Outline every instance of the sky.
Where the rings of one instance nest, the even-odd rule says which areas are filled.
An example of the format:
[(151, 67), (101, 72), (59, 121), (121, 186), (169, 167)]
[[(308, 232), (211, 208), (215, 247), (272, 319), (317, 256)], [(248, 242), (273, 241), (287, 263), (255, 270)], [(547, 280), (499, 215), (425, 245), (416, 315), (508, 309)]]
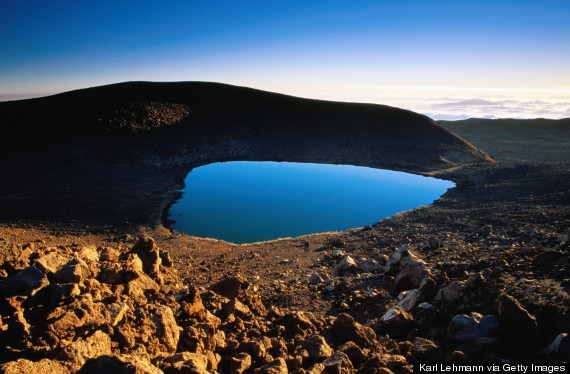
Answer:
[(272, 1), (144, 1), (30, 1), (0, 1), (0, 101), (40, 96), (76, 89), (127, 81), (214, 81), (250, 87), (298, 96), (332, 100), (380, 103), (412, 109), (438, 119), (458, 119), (468, 117), (559, 118), (570, 117), (570, 4), (567, 0), (441, 0)]

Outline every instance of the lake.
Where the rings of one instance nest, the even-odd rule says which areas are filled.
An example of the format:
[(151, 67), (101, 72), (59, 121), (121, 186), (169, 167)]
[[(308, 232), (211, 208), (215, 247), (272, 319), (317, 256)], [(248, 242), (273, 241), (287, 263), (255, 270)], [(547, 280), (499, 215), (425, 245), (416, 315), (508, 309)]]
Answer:
[(455, 186), (453, 182), (400, 172), (348, 165), (313, 164), (307, 163), (237, 161), (210, 164), (193, 169), (186, 178), (182, 198), (172, 205), (169, 218), (174, 221), (173, 229), (194, 236), (219, 239), (235, 243), (248, 243), (322, 232), (338, 231), (370, 225), (397, 213), (432, 203), (450, 188)]

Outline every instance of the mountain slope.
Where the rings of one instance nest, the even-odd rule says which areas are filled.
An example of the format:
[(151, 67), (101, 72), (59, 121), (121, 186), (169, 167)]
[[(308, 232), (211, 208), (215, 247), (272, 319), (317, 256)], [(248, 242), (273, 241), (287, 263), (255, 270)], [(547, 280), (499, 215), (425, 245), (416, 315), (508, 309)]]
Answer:
[(5, 219), (18, 217), (68, 221), (72, 219), (84, 220), (87, 215), (97, 222), (142, 223), (155, 222), (178, 195), (173, 191), (182, 187), (185, 176), (194, 167), (207, 163), (232, 160), (290, 161), (351, 164), (417, 173), (424, 173), (467, 163), (494, 162), (488, 155), (427, 117), (408, 111), (382, 105), (343, 103), (304, 99), (246, 88), (215, 83), (193, 82), (167, 83), (129, 82), (68, 92), (43, 98), (0, 103), (0, 156), (3, 161), (0, 172), (10, 177), (0, 185), (0, 205)]

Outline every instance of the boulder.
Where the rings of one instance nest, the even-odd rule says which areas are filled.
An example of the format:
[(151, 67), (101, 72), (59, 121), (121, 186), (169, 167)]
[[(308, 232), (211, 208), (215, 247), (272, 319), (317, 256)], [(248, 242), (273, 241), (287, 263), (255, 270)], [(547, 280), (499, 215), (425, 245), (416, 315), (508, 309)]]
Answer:
[(348, 356), (344, 352), (337, 351), (329, 358), (322, 362), (322, 364), (327, 372), (331, 374), (349, 374), (353, 373), (353, 367), (351, 362)]
[(100, 259), (99, 253), (97, 252), (97, 248), (94, 246), (85, 246), (78, 248), (75, 253), (75, 256), (79, 258), (88, 263), (88, 262), (92, 262), (97, 263)]
[(242, 352), (230, 358), (229, 364), (230, 374), (240, 374), (249, 369), (252, 363), (251, 356), (246, 353)]
[(328, 345), (326, 341), (322, 336), (318, 335), (313, 335), (301, 343), (302, 347), (307, 350), (309, 356), (309, 360), (313, 362), (320, 362), (325, 359), (330, 357), (333, 353), (333, 349)]
[(400, 265), (400, 261), (403, 253), (409, 250), (410, 248), (409, 244), (405, 244), (400, 247), (393, 252), (388, 259), (386, 263), (386, 272), (391, 274), (395, 274), (399, 271)]
[(395, 283), (396, 289), (401, 291), (419, 287), (422, 281), (425, 277), (430, 275), (430, 272), (426, 264), (415, 251), (415, 248), (406, 244), (394, 251), (387, 261), (385, 269), (388, 274), (396, 274)]
[(54, 273), (53, 278), (57, 283), (80, 283), (84, 277), (87, 277), (91, 275), (88, 265), (81, 259), (76, 257), (68, 262), (56, 272)]
[(319, 284), (325, 281), (328, 277), (325, 277), (325, 275), (320, 273), (313, 273), (308, 280), (309, 284), (314, 285)]
[(43, 305), (41, 306), (55, 305), (64, 300), (80, 295), (81, 291), (79, 286), (74, 283), (69, 284), (51, 284), (44, 287), (38, 290), (28, 301), (29, 305), (38, 306)]
[(358, 264), (357, 263), (353, 258), (349, 256), (345, 256), (333, 269), (330, 276), (334, 277), (347, 273), (347, 272), (356, 270), (358, 268)]
[(243, 342), (239, 344), (238, 351), (240, 352), (244, 352), (250, 355), (254, 361), (264, 358), (266, 355), (266, 348), (262, 341), (249, 341), (247, 342)]
[(120, 374), (124, 373), (143, 374), (163, 374), (163, 371), (158, 368), (145, 358), (137, 355), (105, 355), (90, 359), (89, 358), (77, 373), (80, 374)]
[(152, 330), (152, 337), (155, 338), (158, 344), (156, 345), (157, 352), (164, 352), (172, 354), (176, 351), (180, 335), (180, 331), (171, 308), (163, 305), (157, 305), (155, 311), (151, 315), (149, 319)]
[(220, 295), (231, 299), (240, 297), (244, 295), (251, 285), (246, 279), (240, 276), (234, 277), (228, 277), (223, 279), (212, 285), (211, 285), (209, 289)]
[(14, 275), (6, 279), (0, 283), (0, 295), (3, 297), (11, 297), (15, 295), (23, 295), (30, 296), (38, 289), (48, 285), (49, 283), (48, 279), (44, 273), (34, 266), (30, 266), (19, 271)]
[(100, 255), (99, 256), (100, 261), (111, 262), (117, 262), (119, 258), (120, 253), (116, 249), (110, 248), (104, 248)]
[(183, 310), (187, 316), (191, 317), (204, 310), (204, 306), (198, 289), (194, 286), (190, 286), (181, 291), (177, 301), (181, 304)]
[(521, 341), (518, 339), (524, 339), (529, 343), (533, 343), (538, 335), (539, 331), (538, 325), (536, 320), (522, 305), (518, 300), (506, 294), (501, 294), (497, 300), (498, 318), (502, 328), (507, 336), (514, 341)]
[(108, 304), (106, 318), (108, 322), (111, 326), (116, 326), (123, 318), (125, 314), (129, 309), (128, 305), (124, 303), (113, 303), (109, 305)]
[(453, 317), (448, 326), (447, 333), (447, 341), (453, 344), (469, 343), (478, 338), (485, 337), (492, 337), (498, 334), (500, 327), (499, 323), (494, 316), (483, 316), (480, 314), (473, 312), (468, 316), (466, 315), (457, 315)]
[(94, 358), (103, 355), (111, 355), (111, 340), (109, 336), (98, 329), (94, 334), (83, 340), (79, 340), (66, 347), (63, 352), (62, 359), (71, 363), (72, 368), (75, 370), (79, 369), (85, 362), (88, 358)]
[(436, 295), (434, 299), (434, 303), (451, 303), (460, 300), (466, 291), (467, 287), (464, 281), (453, 281), (445, 287), (439, 290)]
[(567, 333), (561, 333), (545, 348), (539, 354), (545, 357), (551, 358), (551, 363), (556, 361), (561, 362), (570, 362), (570, 335)]
[(151, 277), (154, 278), (158, 278), (160, 274), (160, 268), (162, 261), (159, 250), (154, 241), (151, 237), (145, 235), (145, 236), (140, 237), (131, 249), (131, 253), (135, 254), (141, 259), (143, 267), (143, 271)]
[(385, 267), (374, 259), (368, 258), (369, 259), (364, 259), (364, 261), (360, 262), (358, 267), (362, 272), (367, 273), (383, 272), (385, 269)]
[(343, 342), (352, 341), (361, 346), (372, 345), (376, 338), (376, 335), (372, 329), (364, 326), (354, 321), (353, 317), (344, 313), (340, 313), (337, 317), (331, 329), (332, 332)]
[(439, 347), (432, 341), (427, 339), (416, 337), (412, 342), (413, 345), (410, 353), (411, 361), (414, 362), (431, 362), (440, 361), (440, 354)]
[(344, 344), (338, 348), (338, 351), (345, 353), (349, 358), (353, 366), (357, 369), (365, 362), (366, 356), (365, 352), (357, 345), (354, 342), (350, 341)]
[(401, 308), (397, 306), (391, 308), (378, 320), (373, 323), (374, 332), (381, 334), (387, 334), (399, 338), (407, 338), (410, 332), (413, 331), (417, 324), (412, 315)]
[(57, 253), (58, 252), (51, 252), (36, 260), (34, 264), (39, 270), (46, 274), (54, 274), (69, 262), (70, 256)]
[(169, 373), (193, 373), (197, 374), (204, 373), (208, 373), (209, 360), (207, 356), (203, 354), (197, 353), (185, 352), (181, 352), (169, 357), (164, 360), (165, 363), (164, 368)]
[(289, 373), (286, 362), (283, 358), (278, 358), (255, 370), (253, 374), (287, 374)]
[(397, 298), (398, 302), (397, 306), (401, 308), (407, 312), (414, 308), (419, 302), (420, 293), (418, 289), (412, 289), (414, 290), (404, 291), (399, 294)]
[(232, 299), (229, 303), (225, 304), (220, 313), (220, 317), (224, 318), (232, 314), (242, 319), (246, 319), (247, 320), (252, 318), (254, 314), (250, 311), (249, 307), (240, 302), (238, 299)]

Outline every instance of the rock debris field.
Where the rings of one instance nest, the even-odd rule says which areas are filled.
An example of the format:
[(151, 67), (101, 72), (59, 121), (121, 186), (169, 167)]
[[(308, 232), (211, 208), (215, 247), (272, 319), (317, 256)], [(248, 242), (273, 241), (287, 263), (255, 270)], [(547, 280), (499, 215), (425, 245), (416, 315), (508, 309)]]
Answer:
[[(301, 99), (228, 85), (194, 82), (164, 83), (133, 82), (71, 92), (40, 99), (0, 103), (0, 115), (5, 136), (0, 139), (0, 174), (7, 177), (0, 185), (0, 373), (88, 373), (351, 374), (411, 373), (413, 363), (558, 363), (570, 361), (570, 162), (570, 153), (559, 140), (553, 152), (556, 163), (548, 159), (549, 141), (541, 138), (544, 128), (532, 132), (532, 149), (524, 132), (514, 136), (496, 123), (485, 123), (484, 132), (476, 120), (456, 128), (474, 135), (473, 145), (425, 116), (391, 107)], [(189, 170), (203, 164), (231, 160), (290, 161), (352, 164), (422, 174), (450, 180), (457, 185), (432, 204), (405, 212), (361, 228), (241, 245), (185, 235), (170, 229), (166, 214)], [(566, 120), (551, 124), (559, 132), (546, 135), (561, 140), (568, 132)]]

